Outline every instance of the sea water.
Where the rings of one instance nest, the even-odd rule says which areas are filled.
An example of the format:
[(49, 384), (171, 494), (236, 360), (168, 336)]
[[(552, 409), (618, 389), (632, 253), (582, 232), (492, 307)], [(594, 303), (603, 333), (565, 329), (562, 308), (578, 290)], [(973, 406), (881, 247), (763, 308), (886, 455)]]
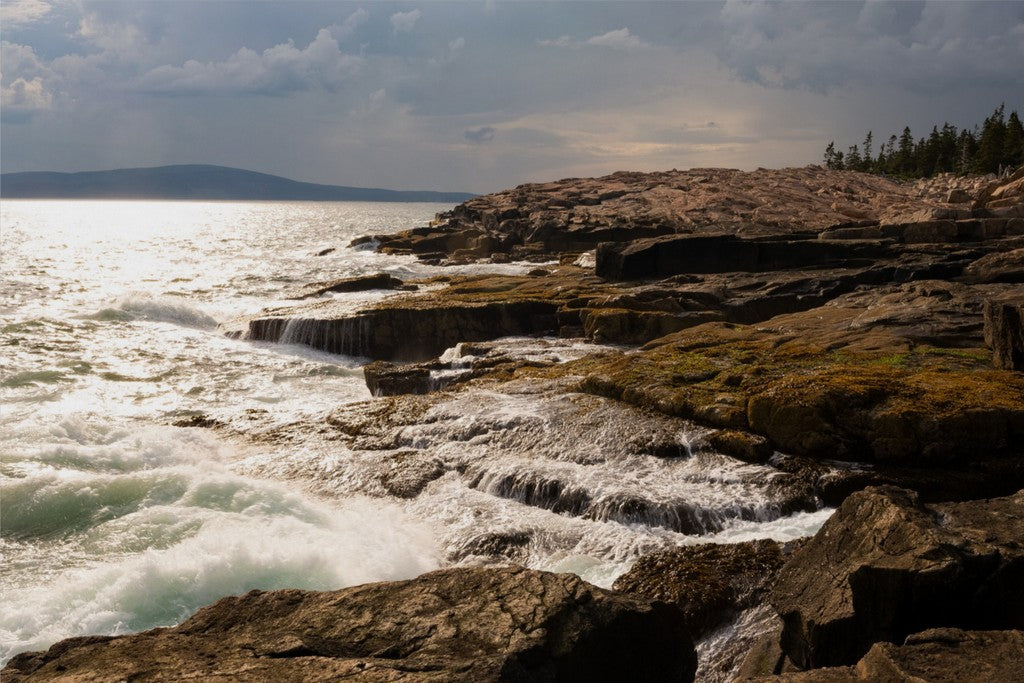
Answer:
[[(423, 225), (448, 206), (434, 204), (91, 201), (4, 201), (0, 214), (3, 283), (0, 295), (0, 522), (3, 571), (0, 580), (0, 661), (78, 634), (116, 634), (175, 624), (215, 599), (257, 588), (333, 589), (371, 581), (407, 578), (456, 562), (478, 562), (457, 550), (485, 530), (528, 529), (533, 540), (525, 562), (534, 568), (573, 572), (606, 587), (643, 551), (687, 543), (804, 536), (820, 526), (828, 511), (783, 514), (758, 497), (769, 471), (712, 454), (678, 464), (617, 452), (593, 462), (583, 452), (533, 453), (530, 430), (543, 430), (578, 409), (555, 396), (484, 394), (440, 402), (424, 425), (410, 425), (404, 438), (422, 452), (450, 459), (453, 448), (477, 469), (447, 472), (411, 501), (393, 498), (365, 485), (377, 453), (353, 453), (319, 443), (316, 428), (330, 412), (371, 399), (361, 376), (362, 359), (317, 352), (301, 345), (256, 343), (227, 337), (219, 323), (286, 304), (309, 282), (381, 272), (408, 280), (449, 272), (526, 272), (536, 264), (479, 265), (439, 270), (406, 257), (347, 247), (351, 238)], [(701, 535), (672, 527), (671, 517), (623, 517), (614, 501), (639, 492), (669, 510), (688, 500), (719, 515)], [(528, 499), (519, 476), (558, 477), (588, 492), (594, 511), (565, 515), (543, 500)], [(585, 342), (510, 341), (527, 352), (572, 358), (589, 351)], [(311, 425), (306, 437), (289, 442), (261, 437), (287, 425)], [(339, 296), (357, 307), (394, 293), (366, 292)], [(461, 439), (465, 431), (490, 437)]]

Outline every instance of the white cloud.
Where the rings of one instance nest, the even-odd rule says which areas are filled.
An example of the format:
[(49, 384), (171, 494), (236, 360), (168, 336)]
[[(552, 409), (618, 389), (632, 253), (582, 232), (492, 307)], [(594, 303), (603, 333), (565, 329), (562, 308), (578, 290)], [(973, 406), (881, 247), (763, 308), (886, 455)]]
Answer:
[(167, 65), (155, 68), (141, 78), (141, 87), (149, 92), (172, 94), (192, 94), (249, 93), (271, 95), (282, 95), (291, 92), (319, 89), (334, 91), (360, 70), (363, 61), (360, 57), (343, 53), (329, 29), (321, 29), (314, 40), (304, 49), (298, 49), (290, 42), (277, 45), (258, 53), (248, 48), (242, 48), (222, 62), (204, 64), (192, 59), (179, 67)]
[(395, 31), (400, 33), (405, 32), (411, 32), (422, 14), (421, 10), (414, 9), (407, 12), (398, 12), (390, 16), (390, 21), (391, 25)]
[(331, 26), (331, 33), (336, 39), (340, 41), (350, 37), (354, 34), (360, 25), (364, 23), (369, 18), (369, 14), (364, 8), (357, 8), (341, 25)]
[(630, 33), (629, 29), (624, 27), (620, 29), (610, 31), (604, 34), (588, 38), (585, 42), (586, 45), (603, 47), (629, 51), (644, 48), (650, 46), (636, 36)]
[(8, 122), (26, 122), (34, 113), (52, 108), (54, 98), (53, 87), (54, 73), (37, 56), (31, 47), (4, 41), (0, 43), (0, 64), (3, 70), (0, 80), (0, 108), (4, 120)]
[(146, 48), (146, 42), (140, 30), (136, 25), (126, 23), (102, 21), (97, 14), (87, 14), (80, 20), (78, 34), (89, 43), (112, 55), (121, 55), (131, 58), (141, 53)]
[(603, 34), (593, 36), (581, 41), (574, 40), (566, 34), (555, 39), (537, 40), (539, 46), (576, 48), (591, 47), (600, 47), (626, 51), (632, 51), (652, 47), (631, 32), (628, 27), (609, 31)]
[(43, 0), (5, 0), (0, 6), (0, 22), (7, 26), (32, 23), (48, 15), (52, 9), (51, 5)]
[(42, 79), (36, 78), (29, 80), (18, 78), (9, 85), (0, 89), (0, 107), (4, 119), (10, 121), (25, 121), (35, 113), (52, 108), (53, 95), (45, 89)]

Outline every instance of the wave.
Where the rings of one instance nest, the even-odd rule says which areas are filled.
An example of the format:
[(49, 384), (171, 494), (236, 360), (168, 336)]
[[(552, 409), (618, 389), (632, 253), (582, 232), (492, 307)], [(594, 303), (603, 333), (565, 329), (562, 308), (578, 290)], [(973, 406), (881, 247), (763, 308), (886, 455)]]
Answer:
[(177, 623), (213, 600), (253, 589), (299, 588), (329, 590), (366, 582), (408, 578), (440, 566), (440, 553), (430, 530), (410, 520), (398, 507), (378, 500), (348, 499), (336, 507), (313, 501), (277, 483), (240, 476), (215, 462), (165, 466), (122, 473), (90, 472), (51, 468), (3, 483), (4, 552), (10, 557), (34, 556), (45, 547), (65, 569), (50, 577), (7, 576), (5, 584), (23, 587), (5, 590), (5, 608), (0, 617), (0, 661), (23, 651), (44, 648), (60, 639), (88, 633), (117, 634)]
[(393, 510), (374, 502), (350, 500), (341, 508), (329, 508), (306, 502), (307, 518), (236, 514), (218, 516), (204, 521), (200, 531), (168, 548), (150, 550), (96, 566), (66, 571), (54, 580), (29, 589), (10, 592), (0, 622), (0, 664), (19, 652), (45, 648), (57, 640), (83, 634), (119, 634), (178, 623), (205, 605), (221, 597), (258, 589), (298, 588), (326, 590), (375, 581), (407, 579), (439, 566), (438, 554), (430, 537)]
[(114, 307), (105, 308), (86, 317), (86, 319), (102, 321), (123, 321), (142, 320), (173, 323), (177, 325), (207, 330), (215, 329), (218, 324), (217, 320), (197, 308), (180, 302), (168, 297), (155, 297), (140, 295), (132, 295), (120, 299)]

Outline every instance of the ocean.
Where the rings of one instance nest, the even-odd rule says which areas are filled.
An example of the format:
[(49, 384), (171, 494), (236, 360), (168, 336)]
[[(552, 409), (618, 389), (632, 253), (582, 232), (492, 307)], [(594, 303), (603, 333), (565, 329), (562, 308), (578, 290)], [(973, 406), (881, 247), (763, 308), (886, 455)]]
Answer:
[[(707, 452), (670, 460), (621, 449), (612, 436), (558, 448), (544, 445), (547, 431), (581, 412), (580, 402), (527, 391), (469, 390), (434, 404), (423, 423), (407, 426), (402, 447), (442, 463), (460, 459), (466, 466), (448, 469), (411, 500), (391, 497), (371, 484), (383, 453), (354, 451), (320, 436), (326, 415), (372, 401), (360, 371), (365, 359), (327, 354), (304, 347), (228, 338), (221, 324), (272, 306), (293, 305), (292, 297), (306, 283), (381, 272), (406, 280), (441, 274), (485, 272), (527, 273), (534, 263), (439, 268), (349, 245), (351, 238), (424, 225), (446, 205), (378, 203), (285, 203), (15, 200), (0, 206), (0, 250), (3, 275), (0, 309), (0, 547), (3, 569), (0, 586), (0, 660), (76, 635), (125, 633), (178, 623), (212, 600), (258, 588), (332, 589), (373, 581), (408, 578), (446, 565), (488, 561), (465, 549), (487, 534), (515, 529), (526, 535), (520, 561), (536, 569), (573, 572), (606, 587), (644, 551), (687, 544), (769, 537), (785, 540), (813, 533), (829, 515), (826, 509), (788, 514), (771, 501), (771, 470)], [(521, 485), (524, 474), (570, 483), (596, 501), (644, 498), (664, 506), (686, 500), (716, 522), (704, 534), (687, 533), (663, 515), (623, 517), (614, 513), (578, 515), (534, 499)], [(585, 340), (512, 340), (502, 342), (521, 353), (571, 359), (594, 350)], [(332, 294), (357, 308), (394, 292)], [(697, 436), (682, 428), (677, 441), (686, 446)], [(269, 438), (286, 430), (303, 438)]]

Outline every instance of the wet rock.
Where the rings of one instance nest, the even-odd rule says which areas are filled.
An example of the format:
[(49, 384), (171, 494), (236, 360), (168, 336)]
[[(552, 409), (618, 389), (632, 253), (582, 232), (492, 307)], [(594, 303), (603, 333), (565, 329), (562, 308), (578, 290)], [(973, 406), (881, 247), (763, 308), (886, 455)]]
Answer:
[(1024, 304), (1015, 304), (989, 301), (984, 306), (984, 330), (986, 344), (993, 349), (993, 361), (996, 367), (1008, 370), (1024, 370)]
[[(417, 285), (408, 285), (401, 280), (386, 273), (377, 274), (346, 278), (323, 282), (314, 283), (306, 286), (306, 290), (293, 298), (302, 299), (320, 296), (327, 293), (344, 293), (364, 291), (378, 289), (390, 289), (415, 290)], [(334, 249), (326, 251), (328, 253)]]
[(398, 365), (385, 361), (376, 361), (363, 367), (363, 371), (366, 384), (372, 395), (377, 396), (390, 396), (404, 394), (426, 394), (432, 390), (430, 367), (423, 365)]
[(242, 681), (291, 680), (428, 681), (525, 681), (595, 680), (692, 681), (697, 660), (680, 613), (669, 607), (599, 589), (570, 574), (551, 574), (518, 568), (494, 569), (473, 568), (437, 571), (409, 581), (372, 584), (326, 593), (291, 590), (251, 593), (218, 601), (176, 627), (114, 638), (83, 638), (60, 642), (45, 653), (28, 653), (14, 657), (3, 672), (5, 681), (102, 678), (113, 680), (228, 679)]
[(882, 486), (851, 495), (809, 543), (799, 550), (781, 571), (770, 601), (783, 619), (782, 650), (802, 669), (854, 664), (877, 641), (899, 642), (911, 633), (934, 627), (999, 629), (1024, 627), (1024, 530), (1024, 491), (1005, 498), (924, 506), (912, 491)]
[(199, 413), (175, 420), (172, 425), (178, 427), (187, 427), (211, 429), (227, 426), (224, 422), (215, 418), (212, 418), (205, 414)]
[(850, 683), (860, 681), (887, 681), (911, 683), (919, 681), (1013, 681), (1024, 680), (1024, 632), (1017, 630), (995, 631), (965, 631), (960, 629), (943, 628), (932, 629), (908, 636), (902, 645), (884, 642), (875, 644), (855, 666), (826, 668), (775, 675), (745, 665), (736, 681), (777, 681), (817, 683)]
[(419, 495), (428, 484), (443, 475), (446, 470), (444, 463), (438, 458), (429, 455), (421, 451), (411, 450), (401, 450), (383, 457), (381, 461), (382, 472), (377, 476), (377, 480), (386, 492), (399, 498), (411, 499)]
[(494, 560), (524, 562), (528, 551), (528, 546), (532, 539), (532, 534), (528, 531), (518, 530), (514, 531), (495, 533), (487, 533), (473, 537), (464, 542), (451, 556), (452, 561), (460, 561), (472, 557), (480, 557)]
[(779, 570), (790, 552), (777, 542), (764, 539), (725, 545), (708, 543), (645, 555), (638, 559), (629, 570), (615, 581), (613, 590), (675, 604), (684, 612), (693, 637), (698, 639), (710, 631), (734, 618), (739, 611), (760, 604), (771, 589)]
[(725, 430), (716, 430), (707, 436), (707, 440), (710, 445), (721, 452), (746, 462), (759, 463), (767, 463), (775, 451), (765, 437), (745, 431), (723, 429)]
[(375, 359), (413, 361), (430, 359), (460, 342), (489, 340), (507, 336), (557, 332), (557, 303), (541, 300), (514, 300), (473, 303), (451, 302), (444, 307), (420, 306), (414, 302), (378, 307), (353, 314), (343, 308), (335, 312), (328, 306), (298, 311), (294, 310), (249, 320), (247, 338), (256, 340), (303, 344), (327, 352)]

